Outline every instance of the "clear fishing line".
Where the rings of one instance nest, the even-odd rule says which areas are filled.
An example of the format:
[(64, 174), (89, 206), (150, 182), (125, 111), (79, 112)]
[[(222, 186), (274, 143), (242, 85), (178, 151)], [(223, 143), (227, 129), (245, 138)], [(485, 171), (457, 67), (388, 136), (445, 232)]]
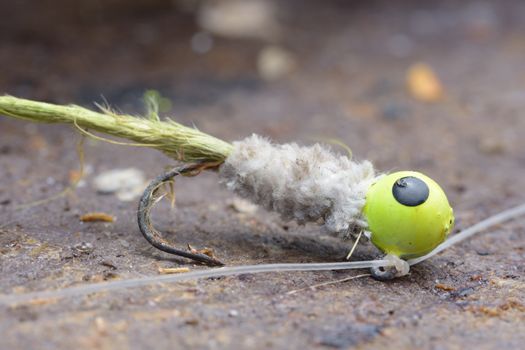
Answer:
[[(93, 293), (107, 292), (144, 286), (161, 283), (169, 283), (208, 278), (212, 278), (243, 274), (306, 271), (344, 270), (394, 266), (393, 262), (389, 260), (372, 260), (366, 261), (323, 263), (285, 263), (250, 265), (226, 267), (191, 272), (174, 275), (166, 275), (152, 276), (133, 279), (112, 281), (78, 286), (56, 290), (31, 292), (23, 294), (0, 295), (0, 304), (6, 305), (24, 303), (36, 300), (55, 299), (69, 297), (76, 297)], [(455, 235), (437, 247), (430, 253), (419, 258), (408, 260), (407, 263), (412, 266), (428, 259), (448, 248), (490, 227), (520, 216), (525, 215), (525, 203), (497, 214), (479, 222)]]

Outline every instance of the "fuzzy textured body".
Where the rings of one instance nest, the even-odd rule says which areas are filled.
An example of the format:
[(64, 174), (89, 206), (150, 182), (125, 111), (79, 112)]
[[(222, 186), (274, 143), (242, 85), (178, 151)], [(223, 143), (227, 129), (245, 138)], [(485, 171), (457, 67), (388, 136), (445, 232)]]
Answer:
[(336, 154), (326, 147), (318, 144), (306, 147), (293, 143), (277, 145), (258, 135), (253, 135), (243, 140), (233, 143), (233, 150), (220, 168), (220, 175), (226, 187), (242, 197), (246, 198), (268, 209), (277, 212), (286, 220), (294, 219), (299, 223), (323, 221), (326, 229), (334, 233), (346, 234), (366, 228), (367, 224), (362, 215), (362, 209), (365, 204), (366, 192), (376, 177), (372, 164), (367, 161), (358, 163), (345, 156)]

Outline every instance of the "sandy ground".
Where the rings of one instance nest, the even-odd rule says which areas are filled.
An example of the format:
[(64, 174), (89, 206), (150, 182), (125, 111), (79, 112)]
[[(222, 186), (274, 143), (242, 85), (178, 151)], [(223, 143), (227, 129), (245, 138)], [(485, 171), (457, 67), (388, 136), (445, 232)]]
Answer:
[[(293, 1), (279, 2), (274, 20), (278, 30), (271, 36), (239, 38), (228, 35), (204, 34), (204, 54), (192, 47), (192, 38), (199, 31), (191, 1), (75, 1), (3, 2), (0, 28), (0, 92), (65, 104), (73, 102), (87, 106), (105, 97), (113, 106), (130, 113), (142, 113), (140, 98), (146, 89), (156, 89), (173, 102), (167, 115), (228, 141), (256, 133), (284, 142), (312, 143), (317, 139), (336, 138), (351, 146), (355, 158), (372, 160), (380, 171), (415, 169), (434, 177), (445, 189), (456, 212), (456, 232), (490, 215), (525, 201), (525, 68), (525, 4), (519, 1), (494, 2), (399, 2)], [(367, 278), (310, 289), (306, 287), (355, 275), (363, 272), (331, 272), (246, 275), (172, 284), (0, 307), (0, 349), (94, 349), (189, 348), (298, 349), (302, 348), (517, 349), (525, 342), (525, 220), (520, 219), (498, 226), (412, 269), (410, 276), (386, 283)], [(14, 294), (158, 274), (159, 267), (208, 268), (156, 251), (140, 236), (135, 219), (137, 200), (125, 202), (112, 195), (98, 194), (92, 183), (97, 174), (117, 168), (135, 167), (151, 179), (174, 162), (153, 150), (117, 146), (90, 140), (85, 145), (87, 176), (82, 187), (65, 197), (32, 208), (20, 209), (21, 204), (50, 197), (67, 187), (79, 164), (75, 146), (80, 136), (70, 127), (29, 124), (0, 117), (0, 294)], [(341, 261), (352, 243), (321, 234), (318, 226), (287, 223), (261, 209), (254, 213), (238, 211), (231, 204), (234, 197), (219, 186), (215, 173), (178, 181), (176, 212), (165, 202), (155, 211), (155, 221), (179, 246), (211, 247), (219, 258), (231, 265), (278, 262)], [(415, 62), (426, 62), (438, 74), (444, 89), (444, 97), (433, 103), (422, 102), (406, 92), (406, 71)], [(285, 66), (271, 82), (256, 62), (267, 45), (279, 46), (294, 63)], [(117, 216), (115, 223), (80, 223), (79, 216), (96, 210)], [(355, 259), (372, 258), (378, 253), (366, 243), (358, 248)], [(78, 249), (82, 243), (92, 245), (92, 249)]]

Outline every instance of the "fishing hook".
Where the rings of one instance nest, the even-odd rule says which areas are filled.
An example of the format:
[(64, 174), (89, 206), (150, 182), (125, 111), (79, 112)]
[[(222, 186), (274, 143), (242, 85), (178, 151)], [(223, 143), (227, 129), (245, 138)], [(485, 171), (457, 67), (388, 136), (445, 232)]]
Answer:
[(176, 167), (160, 175), (151, 182), (144, 191), (140, 199), (137, 216), (139, 229), (148, 242), (156, 248), (164, 252), (191, 259), (203, 263), (214, 266), (223, 266), (224, 264), (215, 258), (208, 255), (179, 249), (173, 246), (163, 238), (160, 232), (153, 227), (150, 216), (151, 210), (156, 202), (156, 192), (163, 184), (169, 182), (177, 175), (188, 176), (197, 176), (202, 170), (215, 168), (219, 165), (216, 163), (193, 163)]

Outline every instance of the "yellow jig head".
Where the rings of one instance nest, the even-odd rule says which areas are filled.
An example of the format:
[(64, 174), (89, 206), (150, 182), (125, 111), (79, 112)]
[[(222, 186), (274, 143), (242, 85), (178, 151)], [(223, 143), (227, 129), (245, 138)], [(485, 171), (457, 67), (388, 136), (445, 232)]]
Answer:
[(403, 171), (390, 174), (381, 178), (370, 187), (366, 196), (366, 202), (363, 212), (367, 220), (372, 242), (376, 247), (385, 253), (405, 259), (420, 257), (428, 253), (444, 241), (454, 225), (453, 211), (444, 192), (437, 183), (425, 175), (415, 171)]

